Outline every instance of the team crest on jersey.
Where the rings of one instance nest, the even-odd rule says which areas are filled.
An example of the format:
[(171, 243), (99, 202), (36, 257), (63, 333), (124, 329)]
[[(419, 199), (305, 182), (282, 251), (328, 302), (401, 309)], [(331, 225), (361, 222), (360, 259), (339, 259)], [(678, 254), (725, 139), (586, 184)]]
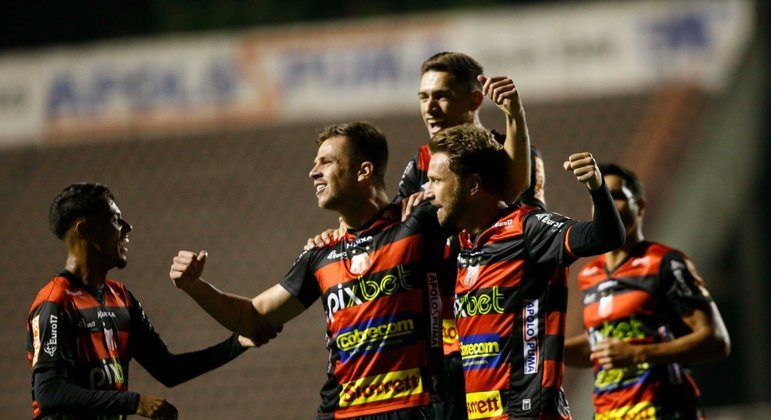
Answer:
[(466, 274), (463, 280), (463, 285), (466, 287), (470, 287), (475, 284), (478, 279), (479, 273), (479, 266), (468, 266), (466, 272)]
[(362, 274), (367, 271), (371, 264), (371, 259), (368, 253), (360, 253), (355, 255), (351, 258), (350, 269), (351, 273), (358, 275)]

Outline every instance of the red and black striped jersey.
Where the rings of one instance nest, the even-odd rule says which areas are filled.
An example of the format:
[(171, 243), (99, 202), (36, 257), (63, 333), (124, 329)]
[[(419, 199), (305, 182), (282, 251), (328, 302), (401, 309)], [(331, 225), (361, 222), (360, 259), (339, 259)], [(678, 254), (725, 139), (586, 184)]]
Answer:
[(306, 306), (321, 298), (327, 322), (326, 342), (329, 353), (328, 379), (321, 392), (320, 418), (350, 418), (428, 405), (441, 361), (441, 345), (440, 302), (436, 273), (437, 261), (441, 257), (442, 237), (433, 206), (425, 203), (416, 208), (411, 217), (402, 224), (400, 220), (400, 205), (390, 205), (361, 229), (348, 231), (341, 241), (322, 248), (315, 248), (302, 253), (282, 282), (282, 286)]
[[(27, 324), (27, 357), (32, 369), (33, 418), (85, 420), (125, 419), (127, 414), (134, 414), (140, 394), (128, 391), (129, 361), (134, 358), (156, 379), (170, 387), (188, 380), (222, 365), (241, 354), (245, 349), (239, 343), (236, 335), (206, 349), (180, 354), (173, 354), (148, 319), (140, 303), (122, 283), (109, 278), (102, 289), (87, 288), (78, 277), (65, 270), (41, 289), (31, 307)], [(42, 410), (37, 402), (45, 400), (49, 406), (59, 407), (52, 410)], [(49, 379), (55, 379), (53, 387), (43, 386)], [(37, 395), (39, 389), (43, 394)]]
[[(130, 308), (135, 303), (124, 285), (114, 280), (108, 279), (104, 287), (104, 301), (100, 302), (92, 295), (84, 290), (81, 284), (73, 284), (73, 280), (64, 273), (55, 278), (40, 290), (31, 308), (27, 325), (27, 340), (28, 360), (33, 371), (37, 369), (63, 367), (69, 372), (69, 381), (85, 389), (126, 391), (128, 387), (128, 370), (131, 357), (130, 342), (131, 321)], [(33, 416), (38, 418), (44, 415), (33, 399)], [(115, 415), (115, 420), (124, 417)]]
[(567, 266), (576, 260), (569, 248), (568, 237), (575, 220), (528, 206), (513, 206), (491, 226), (474, 237), (463, 231), (460, 236), (461, 251), (458, 257), (458, 279), (456, 283), (455, 314), (459, 331), (466, 389), (468, 419), (547, 418), (570, 418), (568, 405), (561, 387), (564, 369), (563, 353), (567, 299)]
[[(681, 318), (697, 308), (706, 309), (711, 301), (692, 262), (682, 253), (659, 243), (643, 242), (635, 247), (627, 258), (613, 272), (608, 272), (604, 255), (596, 257), (579, 271), (578, 280), (583, 296), (583, 315), (591, 346), (607, 338), (617, 338), (635, 343), (656, 343), (673, 339), (690, 331)], [(687, 368), (679, 364), (657, 364), (643, 363), (626, 368), (604, 369), (595, 363), (594, 370), (595, 383), (593, 397), (597, 419), (624, 418), (668, 419), (673, 418), (698, 418), (701, 414), (698, 399), (699, 391)]]

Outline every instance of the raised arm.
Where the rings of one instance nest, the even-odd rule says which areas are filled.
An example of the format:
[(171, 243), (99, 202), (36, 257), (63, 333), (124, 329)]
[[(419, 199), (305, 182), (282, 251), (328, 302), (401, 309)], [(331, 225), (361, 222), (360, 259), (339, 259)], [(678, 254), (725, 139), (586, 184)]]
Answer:
[(175, 285), (187, 293), (211, 316), (227, 329), (249, 338), (257, 345), (263, 344), (275, 337), (285, 323), (298, 315), (305, 310), (304, 305), (281, 286), (275, 285), (252, 299), (221, 291), (201, 278), (207, 255), (205, 251), (198, 253), (180, 250), (171, 267), (170, 276)]
[(508, 157), (506, 168), (506, 182), (504, 183), (503, 200), (508, 203), (512, 203), (525, 191), (530, 187), (530, 142), (526, 122), (525, 113), (518, 90), (510, 78), (503, 76), (495, 76), (488, 78), (480, 74), (478, 78), (483, 85), (483, 94), (489, 97), (503, 111), (506, 121), (506, 138), (503, 146)]
[(587, 152), (572, 154), (563, 165), (564, 169), (573, 173), (580, 182), (584, 183), (590, 192), (593, 204), (593, 220), (589, 222), (580, 222), (571, 227), (569, 239), (570, 251), (576, 256), (582, 257), (596, 255), (611, 251), (623, 245), (625, 238), (625, 229), (617, 209), (592, 154)]

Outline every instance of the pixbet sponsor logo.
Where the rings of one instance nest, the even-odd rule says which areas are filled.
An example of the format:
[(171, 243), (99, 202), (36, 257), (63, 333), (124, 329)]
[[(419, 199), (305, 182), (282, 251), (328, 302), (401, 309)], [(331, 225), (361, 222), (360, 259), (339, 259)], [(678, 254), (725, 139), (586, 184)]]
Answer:
[(468, 419), (477, 419), (488, 418), (501, 415), (503, 414), (503, 407), (499, 390), (492, 391), (469, 393), (466, 394), (466, 400)]
[(454, 303), (454, 311), (456, 318), (460, 318), (493, 313), (496, 314), (504, 314), (504, 309), (503, 300), (504, 296), (497, 285), (488, 292), (478, 293), (473, 295), (469, 293), (461, 296), (456, 295), (456, 299)]
[(530, 375), (538, 373), (538, 340), (539, 328), (538, 311), (539, 301), (537, 300), (524, 300), (523, 323), (523, 343), (524, 365), (524, 375)]
[(125, 381), (124, 373), (122, 367), (118, 361), (112, 359), (110, 360), (102, 360), (100, 365), (92, 368), (89, 372), (89, 379), (92, 389), (100, 389), (106, 387), (112, 388), (115, 385), (122, 385)]
[(339, 284), (334, 288), (327, 292), (326, 301), (328, 322), (333, 322), (335, 313), (343, 309), (361, 304), (376, 299), (377, 297), (391, 295), (401, 291), (413, 289), (410, 279), (410, 272), (406, 270), (400, 265), (396, 267), (396, 274), (388, 273), (379, 278), (375, 277), (358, 277), (354, 281), (343, 284)]
[(371, 376), (342, 384), (342, 389), (339, 395), (339, 404), (341, 408), (357, 405), (403, 397), (423, 393), (423, 387), (419, 369), (418, 368), (392, 372), (384, 374)]

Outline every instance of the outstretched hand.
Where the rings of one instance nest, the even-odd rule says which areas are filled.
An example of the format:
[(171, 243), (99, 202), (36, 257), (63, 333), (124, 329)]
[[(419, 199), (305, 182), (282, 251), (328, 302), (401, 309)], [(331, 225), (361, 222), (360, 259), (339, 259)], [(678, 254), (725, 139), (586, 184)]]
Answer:
[(139, 402), (136, 412), (139, 416), (157, 420), (176, 420), (178, 417), (178, 411), (176, 407), (163, 398), (146, 395), (140, 395)]
[(583, 152), (570, 155), (567, 161), (563, 162), (563, 168), (567, 171), (573, 172), (573, 173), (579, 181), (585, 184), (590, 190), (594, 191), (601, 187), (603, 179), (599, 169), (591, 153), (587, 152)]
[(191, 286), (200, 279), (202, 273), (205, 266), (207, 255), (207, 251), (201, 251), (197, 254), (193, 252), (181, 250), (173, 260), (169, 275), (175, 286), (183, 290)]

